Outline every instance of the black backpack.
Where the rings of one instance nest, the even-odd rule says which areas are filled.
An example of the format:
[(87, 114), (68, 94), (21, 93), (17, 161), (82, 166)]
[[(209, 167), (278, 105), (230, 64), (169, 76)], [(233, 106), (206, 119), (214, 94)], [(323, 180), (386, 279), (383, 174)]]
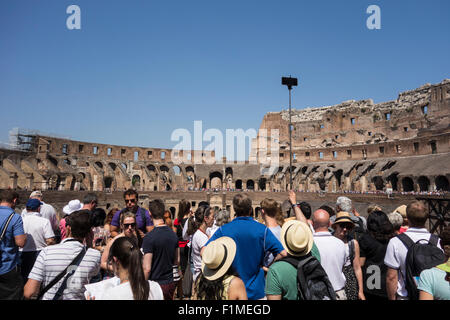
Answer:
[(280, 261), (285, 261), (294, 266), (297, 270), (297, 284), (298, 300), (336, 300), (336, 295), (332, 285), (325, 271), (319, 261), (310, 253), (302, 257), (298, 257), (288, 256), (281, 259)]
[(429, 269), (441, 264), (446, 261), (445, 255), (441, 249), (437, 246), (439, 239), (436, 235), (432, 234), (429, 240), (419, 240), (415, 242), (404, 233), (397, 236), (399, 238), (408, 250), (405, 262), (405, 270), (406, 274), (404, 276), (406, 289), (408, 292), (408, 296), (410, 300), (419, 300), (419, 291), (417, 287), (420, 274), (423, 270)]

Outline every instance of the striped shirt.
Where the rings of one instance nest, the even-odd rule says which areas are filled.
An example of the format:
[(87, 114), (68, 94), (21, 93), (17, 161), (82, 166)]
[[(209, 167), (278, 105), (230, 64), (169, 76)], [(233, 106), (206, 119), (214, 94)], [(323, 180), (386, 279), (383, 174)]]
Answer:
[[(45, 248), (41, 251), (30, 273), (28, 278), (41, 282), (41, 285), (44, 287), (48, 284), (69, 265), (72, 261), (80, 252), (84, 247), (80, 242), (70, 238), (67, 238), (57, 245), (53, 245)], [(101, 255), (100, 251), (89, 248), (73, 275), (68, 279), (66, 288), (63, 293), (62, 300), (84, 300), (85, 285), (89, 283), (90, 279), (100, 271), (100, 263)], [(64, 277), (45, 293), (42, 300), (51, 300), (54, 296), (61, 285), (65, 277)]]

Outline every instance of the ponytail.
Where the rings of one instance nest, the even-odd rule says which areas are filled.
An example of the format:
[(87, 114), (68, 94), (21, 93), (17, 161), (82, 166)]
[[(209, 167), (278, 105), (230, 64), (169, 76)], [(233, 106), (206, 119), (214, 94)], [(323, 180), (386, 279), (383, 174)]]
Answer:
[(116, 257), (124, 269), (128, 271), (129, 280), (134, 300), (148, 300), (150, 292), (149, 284), (145, 277), (142, 265), (142, 254), (136, 242), (127, 237), (120, 237), (114, 241), (111, 247), (110, 252), (109, 261), (112, 257)]

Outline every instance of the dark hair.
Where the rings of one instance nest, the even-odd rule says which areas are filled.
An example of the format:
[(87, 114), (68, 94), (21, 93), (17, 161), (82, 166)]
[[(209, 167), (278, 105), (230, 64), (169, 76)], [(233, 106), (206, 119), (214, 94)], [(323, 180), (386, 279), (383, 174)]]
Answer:
[(235, 195), (233, 199), (233, 206), (236, 216), (248, 216), (252, 214), (252, 202), (248, 195), (245, 193), (240, 193), (236, 195)]
[(202, 206), (210, 206), (209, 202), (205, 201), (201, 201), (201, 203), (200, 201), (198, 205), (199, 207)]
[(229, 276), (234, 276), (239, 277), (238, 273), (234, 269), (231, 265), (226, 273), (221, 277), (215, 280), (209, 280), (205, 278), (201, 271), (195, 283), (197, 290), (197, 300), (223, 300), (223, 296), (224, 286), (223, 281), (224, 277)]
[(71, 233), (74, 238), (85, 238), (91, 230), (92, 226), (91, 221), (91, 212), (88, 210), (79, 210), (72, 213), (66, 217), (66, 225), (71, 226)]
[(12, 203), (13, 203), (14, 199), (19, 199), (19, 195), (15, 190), (7, 189), (8, 190), (4, 190), (0, 191), (0, 198), (1, 202)]
[(376, 210), (369, 215), (367, 219), (367, 228), (370, 235), (375, 239), (381, 243), (385, 244), (395, 235), (393, 226), (390, 221), (387, 215), (382, 211)]
[(105, 222), (103, 223), (107, 224), (111, 224), (113, 218), (116, 212), (120, 211), (120, 209), (118, 208), (112, 208), (107, 214), (106, 219), (105, 217)]
[(335, 215), (336, 214), (334, 209), (331, 207), (327, 205), (322, 205), (319, 209), (325, 210), (329, 215), (331, 217)]
[(178, 221), (180, 221), (183, 219), (184, 215), (188, 214), (191, 208), (191, 203), (188, 201), (184, 199), (182, 199), (179, 203), (178, 215), (177, 216)]
[(194, 215), (195, 219), (194, 220), (192, 216), (188, 221), (188, 227), (187, 234), (189, 235), (193, 235), (204, 221), (205, 217), (209, 216), (210, 215), (211, 207), (209, 206), (201, 206), (196, 210)]
[(306, 219), (310, 219), (311, 215), (312, 212), (311, 207), (309, 203), (303, 201), (299, 203), (299, 206), (302, 212), (306, 218)]
[(155, 199), (149, 203), (149, 210), (151, 214), (154, 219), (164, 219), (165, 206), (163, 200), (159, 199)]
[(125, 237), (121, 237), (113, 241), (110, 250), (108, 260), (110, 262), (116, 257), (124, 269), (128, 270), (130, 284), (134, 300), (148, 300), (150, 292), (149, 284), (145, 277), (142, 264), (142, 254), (137, 244), (132, 239)]
[(98, 199), (95, 193), (89, 193), (85, 195), (82, 202), (84, 204), (90, 204), (92, 202), (98, 203)]
[(126, 196), (128, 196), (135, 195), (137, 200), (138, 198), (138, 194), (136, 190), (132, 189), (129, 189), (125, 191), (123, 195), (124, 200)]
[(100, 208), (97, 208), (93, 210), (91, 214), (91, 219), (92, 227), (96, 227), (103, 226), (106, 218), (106, 212), (104, 209)]

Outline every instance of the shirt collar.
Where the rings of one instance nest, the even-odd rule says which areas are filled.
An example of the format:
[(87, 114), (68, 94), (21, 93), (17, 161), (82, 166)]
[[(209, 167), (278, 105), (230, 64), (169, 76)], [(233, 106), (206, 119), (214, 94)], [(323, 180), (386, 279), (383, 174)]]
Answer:
[(249, 216), (239, 216), (237, 217), (236, 217), (232, 220), (253, 220), (253, 217)]
[(41, 217), (43, 215), (39, 212), (37, 212), (31, 211), (32, 212), (27, 211), (23, 214), (26, 216), (37, 216)]
[(322, 231), (320, 232), (316, 232), (315, 231), (314, 236), (333, 236), (330, 232), (326, 231)]
[(407, 229), (406, 232), (424, 233), (429, 233), (427, 229), (425, 228), (417, 228), (411, 227)]

